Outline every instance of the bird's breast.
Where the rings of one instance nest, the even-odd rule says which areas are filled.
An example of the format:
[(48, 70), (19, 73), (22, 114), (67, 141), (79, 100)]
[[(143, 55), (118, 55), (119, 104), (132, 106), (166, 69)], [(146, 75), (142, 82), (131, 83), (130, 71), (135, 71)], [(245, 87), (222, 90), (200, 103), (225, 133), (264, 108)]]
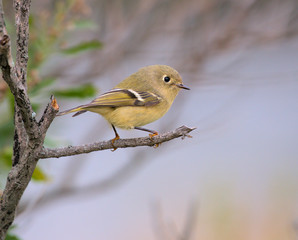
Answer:
[(156, 105), (147, 107), (145, 106), (136, 106), (120, 107), (116, 108), (108, 113), (108, 114), (103, 115), (106, 119), (109, 122), (115, 126), (120, 128), (127, 129), (131, 129), (135, 127), (140, 127), (155, 121), (163, 116), (169, 109), (169, 107), (167, 103), (161, 103)]

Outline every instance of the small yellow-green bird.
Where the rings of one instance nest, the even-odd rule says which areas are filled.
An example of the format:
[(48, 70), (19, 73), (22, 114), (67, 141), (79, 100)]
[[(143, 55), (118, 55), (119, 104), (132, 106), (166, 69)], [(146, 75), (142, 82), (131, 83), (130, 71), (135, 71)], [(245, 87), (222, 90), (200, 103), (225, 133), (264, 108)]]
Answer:
[(126, 129), (135, 129), (150, 132), (151, 137), (159, 134), (155, 131), (141, 127), (162, 117), (170, 108), (179, 91), (182, 89), (191, 90), (183, 84), (182, 79), (177, 70), (165, 65), (150, 65), (142, 68), (125, 79), (109, 91), (101, 95), (88, 104), (83, 105), (61, 112), (56, 115), (60, 116), (70, 113), (76, 112), (73, 117), (88, 111), (100, 114), (111, 124), (115, 133), (115, 137), (112, 142), (120, 138), (115, 127)]

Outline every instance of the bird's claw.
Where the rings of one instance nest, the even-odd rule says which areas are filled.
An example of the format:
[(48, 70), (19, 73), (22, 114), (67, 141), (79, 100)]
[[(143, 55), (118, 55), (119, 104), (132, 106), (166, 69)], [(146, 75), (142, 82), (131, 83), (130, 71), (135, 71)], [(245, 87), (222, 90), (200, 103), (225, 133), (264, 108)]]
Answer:
[(118, 134), (115, 136), (116, 137), (111, 140), (113, 148), (111, 151), (113, 152), (117, 150), (117, 149), (114, 145), (115, 141), (121, 138), (119, 136)]
[[(149, 136), (152, 140), (153, 137), (158, 135), (158, 132), (153, 132), (155, 133), (149, 134)], [(156, 145), (155, 143), (153, 147), (155, 148), (159, 147), (161, 143), (157, 143)]]
[(152, 140), (153, 137), (158, 135), (158, 132), (153, 132), (155, 133), (149, 134), (149, 136)]

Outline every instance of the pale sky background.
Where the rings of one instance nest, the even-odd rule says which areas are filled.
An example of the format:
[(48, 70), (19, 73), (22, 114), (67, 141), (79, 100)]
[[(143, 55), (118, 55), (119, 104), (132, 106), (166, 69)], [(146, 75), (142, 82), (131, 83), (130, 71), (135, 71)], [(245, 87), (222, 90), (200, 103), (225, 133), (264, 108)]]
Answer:
[[(183, 101), (183, 107), (177, 107), (175, 103), (170, 111), (178, 118), (171, 119), (166, 115), (160, 120), (148, 126), (161, 132), (169, 130), (184, 124), (191, 127), (198, 127), (192, 134), (193, 138), (179, 139), (163, 144), (157, 149), (147, 147), (128, 149), (119, 149), (115, 152), (103, 151), (81, 156), (57, 159), (42, 160), (41, 164), (54, 180), (46, 184), (31, 184), (24, 197), (36, 199), (54, 185), (59, 184), (59, 180), (71, 162), (84, 161), (76, 183), (81, 186), (106, 178), (123, 166), (136, 154), (139, 159), (148, 158), (138, 169), (121, 184), (107, 192), (88, 195), (84, 197), (74, 197), (54, 202), (30, 215), (24, 214), (17, 219), (18, 228), (17, 232), (25, 239), (114, 239), (156, 239), (154, 232), (154, 217), (152, 211), (152, 204), (160, 204), (166, 225), (174, 224), (179, 232), (183, 226), (189, 206), (196, 202), (198, 219), (194, 231), (195, 239), (217, 239), (210, 236), (212, 227), (218, 228), (217, 224), (236, 229), (241, 225), (244, 232), (252, 235), (249, 239), (261, 239), (262, 233), (271, 224), (292, 235), (291, 225), (297, 220), (298, 208), (298, 150), (297, 146), (298, 136), (297, 124), (298, 120), (298, 86), (297, 81), (298, 43), (297, 38), (283, 43), (264, 46), (237, 54), (232, 51), (208, 62), (204, 69), (206, 73), (211, 74), (224, 67), (226, 76), (218, 85), (208, 85), (206, 80), (199, 86), (191, 86), (191, 91), (181, 91), (176, 101)], [(69, 115), (55, 120), (50, 130), (50, 135), (57, 138), (72, 139), (68, 141), (75, 144), (101, 139), (106, 140), (113, 136), (112, 130), (100, 132), (109, 126), (99, 116), (89, 113), (73, 119)], [(209, 220), (221, 215), (221, 208), (227, 209), (229, 216), (220, 216), (228, 219), (221, 223)], [(119, 131), (122, 137), (143, 136), (142, 131)], [(144, 64), (141, 63), (130, 71), (133, 71)], [(243, 226), (234, 218), (243, 220)], [(188, 85), (188, 78), (183, 79)], [(209, 227), (203, 229), (204, 224)]]

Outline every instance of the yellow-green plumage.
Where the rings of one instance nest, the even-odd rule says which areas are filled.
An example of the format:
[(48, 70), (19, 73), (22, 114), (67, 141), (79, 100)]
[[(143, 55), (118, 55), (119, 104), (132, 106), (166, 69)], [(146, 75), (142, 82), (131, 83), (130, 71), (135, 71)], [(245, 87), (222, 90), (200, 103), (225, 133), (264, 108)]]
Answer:
[[(88, 104), (84, 105), (58, 113), (58, 115), (64, 115), (69, 113), (78, 112), (77, 115), (86, 111), (94, 112), (102, 115), (108, 122), (117, 127), (125, 129), (130, 129), (143, 126), (156, 120), (163, 116), (169, 109), (178, 93), (181, 88), (188, 89), (187, 87), (183, 86), (181, 77), (175, 69), (165, 65), (151, 65), (140, 69), (135, 73), (125, 79), (117, 85), (110, 91), (101, 95)], [(150, 130), (148, 131), (155, 132)]]

